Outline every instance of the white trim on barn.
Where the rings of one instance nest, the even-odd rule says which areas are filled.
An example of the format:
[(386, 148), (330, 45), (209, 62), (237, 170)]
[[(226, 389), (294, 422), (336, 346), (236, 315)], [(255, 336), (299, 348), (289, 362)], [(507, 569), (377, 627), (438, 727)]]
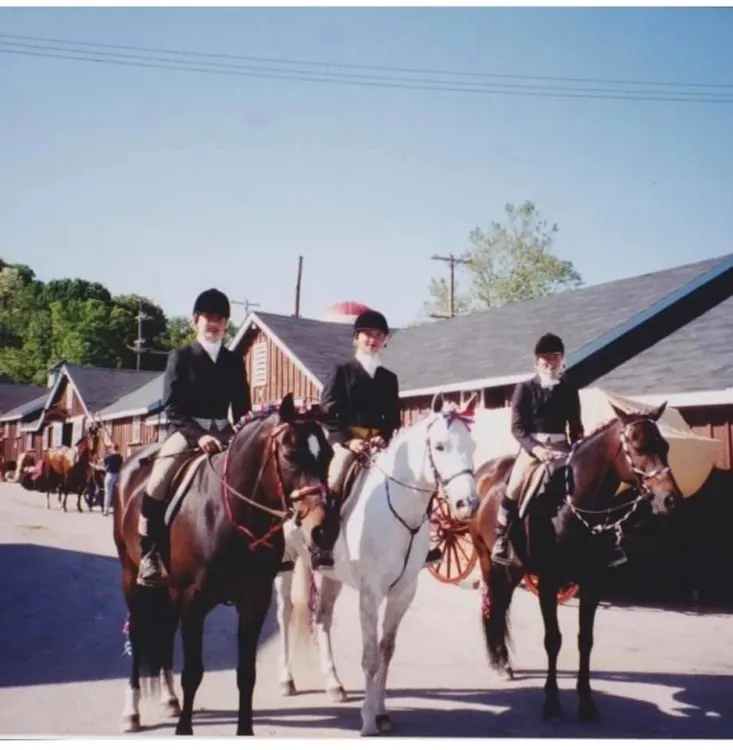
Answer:
[(668, 406), (675, 407), (716, 406), (733, 404), (733, 387), (721, 390), (697, 391), (663, 394), (647, 394), (631, 396), (633, 400), (641, 401), (655, 407), (667, 400)]
[(401, 390), (399, 394), (400, 398), (408, 398), (416, 396), (431, 395), (441, 392), (445, 394), (458, 391), (469, 391), (515, 384), (533, 377), (534, 373), (530, 372), (521, 373), (521, 374), (497, 376), (489, 378), (484, 378), (468, 381), (462, 381), (439, 385), (405, 390)]
[(92, 416), (87, 407), (78, 389), (65, 364), (60, 369), (54, 383), (43, 407), (44, 412), (51, 406), (64, 376), (75, 392), (84, 411), (87, 417), (92, 418)]

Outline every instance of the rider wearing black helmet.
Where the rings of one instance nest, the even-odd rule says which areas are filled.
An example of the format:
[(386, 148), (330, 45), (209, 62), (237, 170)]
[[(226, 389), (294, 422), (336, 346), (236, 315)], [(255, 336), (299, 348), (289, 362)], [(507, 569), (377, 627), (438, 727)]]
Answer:
[[(584, 433), (581, 417), (579, 391), (563, 377), (565, 348), (561, 339), (553, 333), (547, 333), (540, 337), (534, 348), (536, 376), (516, 386), (511, 403), (512, 415), (512, 433), (520, 446), (497, 519), (497, 538), (492, 553), (492, 560), (499, 564), (508, 565), (507, 529), (516, 514), (519, 493), (525, 477), (532, 466), (539, 461), (549, 461), (556, 455), (568, 452), (571, 444), (582, 438)], [(627, 562), (622, 548), (615, 546), (607, 566), (611, 567)]]
[(198, 295), (193, 308), (192, 325), (198, 336), (195, 342), (170, 352), (164, 376), (164, 407), (172, 431), (159, 450), (143, 495), (140, 519), (141, 557), (137, 583), (146, 586), (163, 585), (166, 575), (158, 550), (164, 533), (164, 516), (166, 495), (171, 481), (183, 458), (196, 448), (211, 453), (221, 450), (234, 432), (228, 420), (228, 412), (230, 405), (234, 424), (253, 407), (243, 358), (221, 345), (230, 315), (229, 298), (218, 289), (209, 289)]
[[(353, 357), (333, 367), (329, 374), (322, 393), (321, 406), (334, 455), (329, 468), (329, 486), (338, 507), (342, 499), (343, 482), (350, 467), (358, 454), (372, 446), (383, 448), (388, 445), (395, 431), (401, 427), (398, 375), (381, 365), (380, 354), (390, 333), (386, 318), (379, 311), (367, 310), (355, 319), (353, 331), (355, 350)], [(429, 553), (427, 561), (432, 562), (441, 555), (437, 549)], [(328, 555), (321, 559), (321, 568), (334, 564)]]

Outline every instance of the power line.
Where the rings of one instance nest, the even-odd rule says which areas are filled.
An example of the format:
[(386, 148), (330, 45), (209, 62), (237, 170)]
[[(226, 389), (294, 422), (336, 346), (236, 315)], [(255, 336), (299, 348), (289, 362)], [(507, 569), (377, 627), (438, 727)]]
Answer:
[(529, 80), (620, 85), (702, 88), (712, 88), (733, 89), (733, 83), (725, 84), (716, 83), (653, 81), (622, 79), (608, 79), (589, 77), (571, 77), (540, 75), (506, 74), (487, 72), (416, 68), (367, 64), (344, 63), (329, 61), (316, 61), (286, 58), (274, 58), (261, 56), (181, 50), (177, 49), (103, 43), (34, 36), (0, 33), (0, 38), (101, 48), (148, 52), (192, 57), (213, 58), (317, 67), (380, 71), (465, 77), (470, 77), (521, 80)]
[(513, 84), (468, 84), (464, 86), (448, 85), (444, 82), (432, 80), (406, 79), (339, 73), (315, 74), (307, 72), (249, 66), (226, 65), (221, 63), (203, 63), (206, 67), (183, 64), (176, 60), (139, 55), (129, 55), (115, 54), (102, 51), (83, 51), (40, 45), (0, 41), (0, 54), (7, 54), (49, 58), (137, 67), (287, 80), (404, 89), (485, 94), (502, 94), (559, 98), (609, 99), (633, 101), (657, 101), (687, 103), (733, 104), (733, 97), (691, 92), (674, 92), (657, 94), (656, 92), (594, 89), (581, 89)]

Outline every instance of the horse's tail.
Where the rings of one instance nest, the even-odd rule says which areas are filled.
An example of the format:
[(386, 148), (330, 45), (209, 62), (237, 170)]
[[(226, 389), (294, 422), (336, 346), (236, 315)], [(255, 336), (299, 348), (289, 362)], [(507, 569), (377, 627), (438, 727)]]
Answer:
[(313, 626), (316, 610), (315, 581), (310, 567), (301, 555), (297, 556), (292, 576), (291, 590), (292, 614), (291, 620), (292, 650), (294, 655), (303, 651), (312, 644)]
[(511, 575), (508, 569), (494, 565), (489, 560), (487, 573), (482, 587), (481, 614), (483, 628), (488, 655), (491, 667), (501, 671), (510, 671), (509, 652), (511, 645), (511, 636), (509, 612), (514, 586)]
[(169, 594), (167, 587), (136, 587), (130, 602), (128, 622), (129, 638), (133, 653), (133, 658), (137, 660), (143, 694), (157, 695), (160, 687), (160, 670), (173, 670), (174, 639), (178, 621), (178, 615)]

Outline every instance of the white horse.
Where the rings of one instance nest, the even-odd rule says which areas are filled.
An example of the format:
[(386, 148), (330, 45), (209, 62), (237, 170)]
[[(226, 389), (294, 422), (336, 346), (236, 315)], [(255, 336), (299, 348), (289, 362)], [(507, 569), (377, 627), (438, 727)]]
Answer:
[[(320, 574), (318, 604), (309, 596), (314, 579), (309, 557), (297, 526), (286, 528), (286, 559), (295, 560), (295, 571), (281, 573), (276, 580), (277, 611), (281, 642), (281, 683), (287, 695), (295, 693), (290, 653), (310, 641), (310, 615), (314, 615), (322, 670), (325, 675), (328, 694), (339, 701), (345, 699), (345, 691), (337, 675), (332, 654), (330, 632), (335, 602), (344, 584), (358, 590), (362, 640), (362, 663), (366, 686), (362, 710), (362, 735), (375, 735), (392, 728), (385, 704), (387, 673), (394, 652), (398, 628), (416, 593), (418, 576), (424, 566), (430, 542), (429, 525), (430, 499), (441, 487), (456, 519), (467, 520), (474, 516), (479, 505), (473, 471), (474, 440), (465, 419), (455, 411), (443, 413), (443, 395), (434, 397), (430, 414), (413, 425), (396, 433), (389, 446), (372, 457), (371, 464), (363, 468), (348, 498), (342, 504), (342, 523), (334, 549), (334, 569)], [(378, 637), (378, 612), (386, 598), (381, 641)], [(294, 642), (290, 642), (289, 624), (292, 619)], [(473, 396), (466, 410), (472, 409), (477, 395)]]

